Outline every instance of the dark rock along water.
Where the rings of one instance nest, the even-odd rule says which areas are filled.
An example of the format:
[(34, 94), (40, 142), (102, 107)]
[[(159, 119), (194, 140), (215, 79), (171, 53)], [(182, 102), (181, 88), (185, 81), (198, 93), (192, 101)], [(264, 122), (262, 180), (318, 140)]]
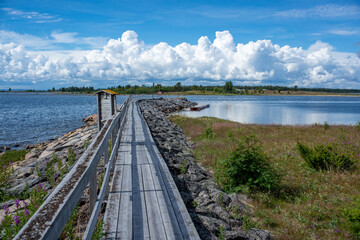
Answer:
[[(59, 137), (70, 131), (77, 129), (83, 125), (82, 119), (92, 114), (96, 113), (96, 95), (68, 95), (45, 93), (14, 93), (0, 93), (0, 146), (8, 146), (13, 147), (19, 145), (23, 147), (29, 144), (33, 144), (51, 139), (55, 137)], [(118, 105), (127, 97), (125, 96), (117, 96)]]

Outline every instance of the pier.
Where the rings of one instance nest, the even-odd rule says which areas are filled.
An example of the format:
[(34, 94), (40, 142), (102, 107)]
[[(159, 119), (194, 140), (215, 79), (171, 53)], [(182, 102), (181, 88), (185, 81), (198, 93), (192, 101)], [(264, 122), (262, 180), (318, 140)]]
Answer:
[[(147, 125), (142, 116), (136, 101), (128, 98), (120, 107), (119, 111), (104, 121), (98, 134), (90, 145), (63, 180), (52, 192), (45, 201), (19, 232), (14, 239), (57, 239), (87, 187), (89, 188), (90, 208), (91, 216), (84, 235), (82, 239), (91, 239), (102, 205), (106, 203), (104, 218), (105, 239), (200, 239), (193, 223), (178, 190), (166, 165), (153, 140)], [(96, 174), (100, 160), (104, 162), (104, 177), (98, 194)]]
[(206, 104), (208, 105), (195, 106), (190, 108), (190, 111), (200, 111), (206, 108), (209, 108), (210, 106), (210, 104)]

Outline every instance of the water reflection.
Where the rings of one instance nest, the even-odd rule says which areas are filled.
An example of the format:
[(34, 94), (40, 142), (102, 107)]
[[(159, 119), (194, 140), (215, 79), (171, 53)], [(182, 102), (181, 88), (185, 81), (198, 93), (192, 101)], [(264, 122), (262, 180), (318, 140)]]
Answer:
[(199, 105), (210, 103), (210, 107), (199, 112), (181, 111), (179, 114), (193, 117), (208, 116), (220, 118), (243, 123), (272, 124), (292, 125), (301, 124), (306, 124), (323, 123), (326, 121), (330, 124), (354, 124), (360, 120), (360, 98), (328, 97), (299, 97), (277, 98), (269, 98), (265, 96), (239, 97), (235, 100), (224, 96), (219, 97), (209, 96), (207, 99), (202, 96), (197, 98), (196, 96), (188, 96), (188, 99), (199, 103)]

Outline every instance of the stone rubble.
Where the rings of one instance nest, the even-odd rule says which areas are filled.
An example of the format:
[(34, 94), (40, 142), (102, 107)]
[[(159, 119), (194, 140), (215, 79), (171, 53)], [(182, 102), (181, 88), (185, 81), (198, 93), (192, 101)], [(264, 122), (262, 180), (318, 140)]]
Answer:
[[(68, 156), (69, 148), (75, 155), (76, 160), (80, 158), (80, 157), (86, 149), (86, 145), (89, 145), (95, 137), (97, 133), (97, 117), (93, 115), (83, 119), (85, 125), (77, 129), (66, 134), (58, 139), (51, 142), (49, 141), (43, 143), (39, 143), (35, 145), (30, 145), (25, 148), (30, 151), (26, 155), (24, 160), (13, 164), (13, 169), (14, 171), (9, 181), (10, 187), (8, 191), (16, 197), (21, 198), (27, 189), (30, 191), (39, 184), (41, 184), (43, 189), (51, 191), (52, 185), (46, 180), (46, 169), (47, 165), (51, 160), (54, 154), (60, 159), (63, 165), (69, 162)], [(15, 204), (14, 200), (10, 200), (0, 204), (0, 222), (1, 222), (5, 213), (3, 208), (6, 204), (12, 212), (16, 209), (13, 205)], [(54, 176), (57, 182), (59, 180), (60, 172), (56, 164), (54, 165), (56, 172)], [(70, 165), (69, 170), (72, 169)]]
[(159, 150), (167, 164), (187, 208), (201, 238), (202, 239), (218, 239), (222, 228), (222, 233), (226, 239), (233, 239), (268, 240), (272, 238), (268, 231), (257, 229), (250, 229), (246, 234), (242, 229), (240, 220), (233, 217), (232, 210), (236, 209), (242, 213), (248, 210), (248, 205), (246, 196), (241, 194), (227, 194), (214, 182), (212, 174), (197, 165), (191, 152), (190, 144), (182, 129), (167, 119), (168, 115), (179, 110), (196, 105), (196, 103), (191, 102), (184, 98), (161, 99), (150, 100), (140, 100), (139, 105), (143, 115), (148, 125)]

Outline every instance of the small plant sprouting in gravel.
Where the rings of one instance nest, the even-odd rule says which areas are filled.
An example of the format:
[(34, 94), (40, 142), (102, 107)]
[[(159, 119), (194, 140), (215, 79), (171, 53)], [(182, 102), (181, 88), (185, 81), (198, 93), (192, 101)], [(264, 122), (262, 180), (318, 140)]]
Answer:
[(181, 174), (186, 174), (187, 172), (187, 160), (184, 160), (180, 165), (179, 167)]
[(90, 142), (89, 138), (85, 140), (87, 141), (84, 142), (83, 148), (86, 149), (89, 147)]
[(219, 236), (218, 234), (219, 240), (224, 240), (225, 238), (225, 227), (222, 225), (220, 225), (219, 232)]
[(198, 204), (197, 203), (194, 199), (192, 202), (192, 206), (195, 208), (196, 208)]
[(76, 155), (72, 150), (71, 148), (68, 148), (68, 156), (67, 154), (69, 164), (72, 165), (75, 163), (76, 159)]
[(223, 192), (220, 192), (218, 198), (220, 204), (222, 205), (224, 201)]

